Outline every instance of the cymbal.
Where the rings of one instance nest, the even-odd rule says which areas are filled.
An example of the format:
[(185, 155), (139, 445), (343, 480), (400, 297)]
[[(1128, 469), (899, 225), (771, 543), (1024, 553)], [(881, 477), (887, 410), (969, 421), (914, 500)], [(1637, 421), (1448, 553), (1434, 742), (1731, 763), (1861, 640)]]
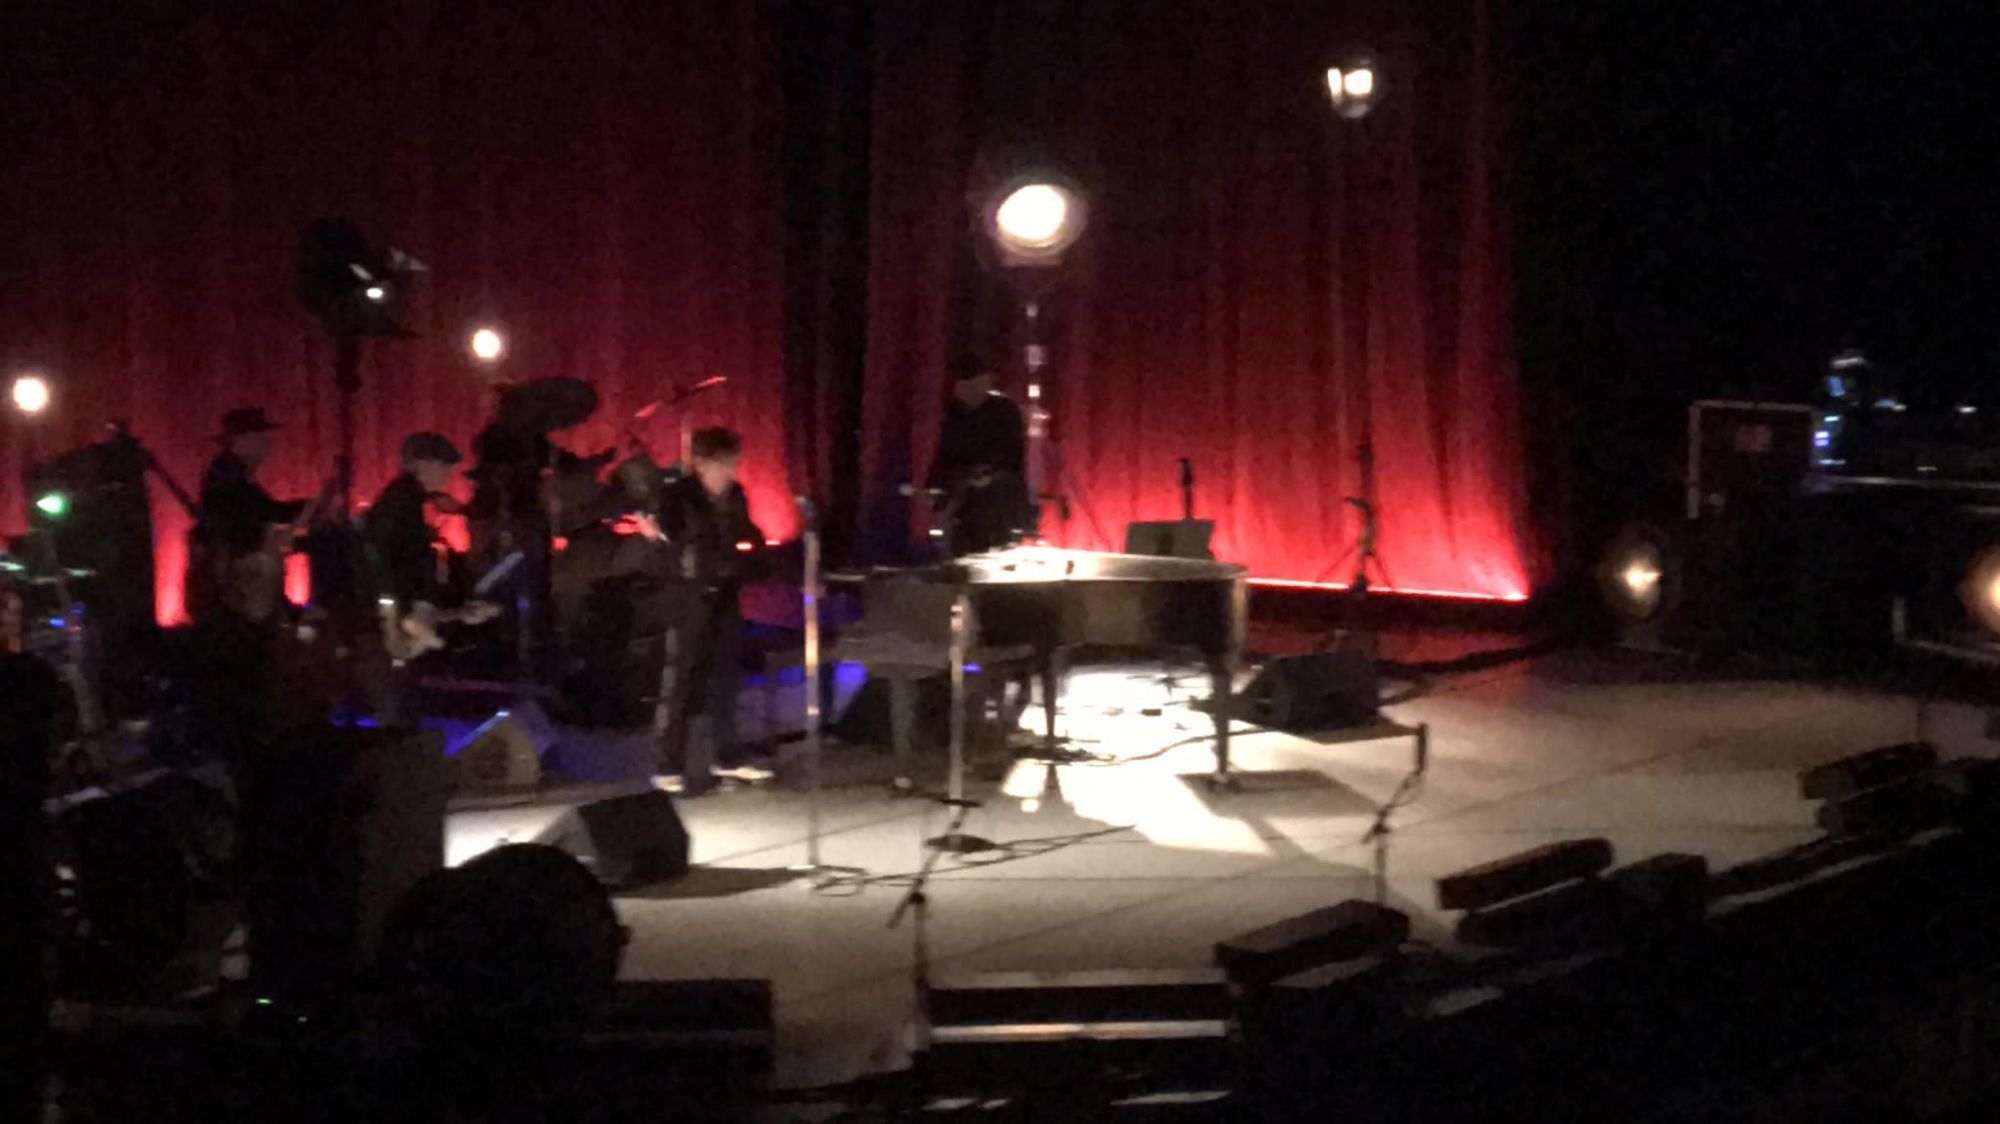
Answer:
[(511, 423), (546, 433), (573, 427), (587, 420), (598, 408), (600, 398), (592, 385), (578, 378), (541, 378), (524, 383), (507, 392), (501, 407), (501, 416)]

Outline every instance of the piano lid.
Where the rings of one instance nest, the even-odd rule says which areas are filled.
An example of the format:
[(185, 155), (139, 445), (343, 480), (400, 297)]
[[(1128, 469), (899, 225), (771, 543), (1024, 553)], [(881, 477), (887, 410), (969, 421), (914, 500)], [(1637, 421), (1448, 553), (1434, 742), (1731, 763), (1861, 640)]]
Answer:
[(1064, 549), (1044, 546), (1020, 546), (967, 557), (923, 569), (936, 580), (980, 584), (1043, 584), (1059, 582), (1225, 582), (1248, 578), (1248, 567), (1224, 562)]

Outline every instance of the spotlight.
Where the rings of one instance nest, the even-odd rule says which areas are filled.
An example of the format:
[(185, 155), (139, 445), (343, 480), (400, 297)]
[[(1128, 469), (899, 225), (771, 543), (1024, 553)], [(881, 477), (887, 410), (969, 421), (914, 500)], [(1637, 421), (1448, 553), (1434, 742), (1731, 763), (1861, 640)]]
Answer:
[(489, 327), (482, 327), (473, 332), (470, 338), (469, 347), (472, 354), (479, 361), (489, 363), (497, 362), (505, 352), (505, 340), (498, 331)]
[(66, 493), (59, 491), (51, 491), (37, 497), (34, 505), (38, 512), (52, 520), (60, 520), (69, 513), (71, 506), (70, 498)]
[(1380, 82), (1378, 69), (1373, 59), (1365, 55), (1356, 55), (1328, 68), (1325, 73), (1327, 91), (1334, 110), (1338, 116), (1350, 120), (1362, 118), (1371, 110), (1379, 99)]
[(1052, 177), (1016, 178), (992, 196), (986, 219), (988, 231), (1009, 266), (1052, 266), (1059, 263), (1065, 251), (1081, 236), (1087, 220), (1087, 207), (1080, 193)]
[(1959, 589), (1960, 600), (1967, 612), (1980, 627), (1992, 633), (2000, 633), (2000, 545), (1987, 547), (1976, 554), (1968, 565)]
[(36, 373), (16, 377), (11, 388), (11, 400), (16, 409), (23, 413), (32, 415), (39, 414), (47, 409), (52, 399), (51, 389), (46, 379)]
[(304, 305), (335, 337), (406, 338), (403, 319), (411, 293), (413, 275), (426, 269), (422, 263), (395, 248), (373, 244), (351, 221), (328, 217), (311, 223), (299, 242), (296, 292)]
[(1661, 616), (1670, 594), (1670, 549), (1664, 537), (1650, 527), (1633, 527), (1626, 530), (1607, 551), (1600, 566), (1599, 577), (1601, 592), (1607, 606), (1616, 617), (1628, 624), (1643, 624)]

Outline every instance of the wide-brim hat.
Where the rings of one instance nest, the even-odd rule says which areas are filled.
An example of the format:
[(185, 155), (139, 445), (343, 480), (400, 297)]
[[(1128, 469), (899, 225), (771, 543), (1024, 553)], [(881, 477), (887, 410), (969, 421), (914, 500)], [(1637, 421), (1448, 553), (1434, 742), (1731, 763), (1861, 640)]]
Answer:
[(283, 428), (281, 424), (271, 419), (261, 407), (245, 407), (228, 410), (223, 417), (220, 432), (215, 439), (219, 441), (226, 441), (242, 436), (272, 431)]

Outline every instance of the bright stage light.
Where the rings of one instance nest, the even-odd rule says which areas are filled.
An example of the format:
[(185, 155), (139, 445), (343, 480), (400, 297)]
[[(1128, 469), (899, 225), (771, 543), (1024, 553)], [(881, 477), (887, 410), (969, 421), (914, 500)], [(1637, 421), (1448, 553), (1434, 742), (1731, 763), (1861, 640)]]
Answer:
[(15, 378), (11, 388), (11, 400), (16, 409), (27, 414), (40, 414), (48, 408), (52, 399), (52, 392), (47, 380), (38, 375), (29, 374)]
[(66, 516), (71, 508), (69, 497), (64, 492), (56, 491), (43, 494), (35, 500), (35, 508), (48, 518), (58, 520)]
[(1087, 207), (1079, 193), (1048, 178), (1018, 180), (996, 195), (987, 218), (989, 233), (1011, 266), (1043, 266), (1057, 264), (1066, 250), (1080, 237), (1087, 220)]
[(1379, 75), (1373, 61), (1365, 57), (1356, 57), (1325, 70), (1327, 92), (1336, 113), (1345, 119), (1358, 119), (1370, 111), (1378, 99)]
[(1969, 564), (1959, 590), (1961, 601), (1970, 616), (1984, 629), (1993, 633), (2000, 633), (2000, 546), (1990, 546), (1977, 553)]
[(1648, 558), (1631, 562), (1620, 575), (1630, 594), (1635, 598), (1643, 598), (1652, 596), (1657, 587), (1662, 574), (1653, 559)]
[(1066, 193), (1050, 184), (1031, 184), (1014, 190), (1002, 203), (996, 215), (997, 229), (1011, 246), (1029, 250), (1042, 250), (1056, 243), (1063, 235), (1067, 227), (1070, 206)]
[(1635, 624), (1651, 621), (1660, 615), (1668, 598), (1668, 548), (1657, 532), (1642, 527), (1628, 529), (1612, 546), (1605, 556), (1600, 571), (1600, 586), (1607, 606), (1619, 619)]
[(500, 359), (505, 352), (505, 341), (501, 334), (495, 329), (483, 327), (471, 334), (469, 345), (472, 355), (481, 362), (493, 363)]
[(385, 287), (378, 285), (370, 285), (364, 291), (364, 295), (369, 301), (379, 303), (385, 300), (387, 296), (387, 291)]

